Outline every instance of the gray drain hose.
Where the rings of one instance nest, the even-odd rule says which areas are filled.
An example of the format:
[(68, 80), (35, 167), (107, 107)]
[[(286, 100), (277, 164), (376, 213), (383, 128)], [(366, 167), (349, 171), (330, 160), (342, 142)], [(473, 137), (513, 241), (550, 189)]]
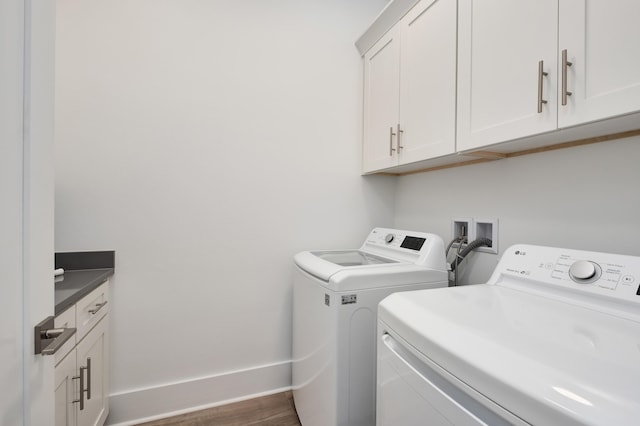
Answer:
[(469, 243), (456, 257), (451, 263), (451, 271), (455, 271), (456, 267), (470, 252), (480, 247), (492, 247), (492, 240), (488, 238), (482, 237), (484, 238), (479, 238)]

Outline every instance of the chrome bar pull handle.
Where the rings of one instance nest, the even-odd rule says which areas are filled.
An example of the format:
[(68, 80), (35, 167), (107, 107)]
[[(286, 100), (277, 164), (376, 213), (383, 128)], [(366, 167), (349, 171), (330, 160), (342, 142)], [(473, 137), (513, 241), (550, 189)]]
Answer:
[(544, 65), (542, 59), (538, 63), (538, 93), (537, 112), (542, 114), (543, 104), (547, 104), (547, 100), (543, 100), (543, 78), (549, 74), (544, 71)]
[(87, 390), (86, 388), (87, 396), (87, 400), (91, 400), (91, 358), (87, 356), (87, 365), (86, 369), (87, 373), (87, 378), (86, 382)]
[(92, 309), (88, 310), (89, 313), (93, 315), (95, 314), (103, 307), (109, 302), (105, 301), (104, 302), (96, 304), (94, 309)]
[(393, 137), (397, 135), (393, 131), (393, 126), (390, 127), (389, 146), (389, 156), (393, 156), (393, 151), (397, 150), (394, 148), (393, 147)]
[(80, 367), (79, 370), (79, 375), (71, 378), (75, 380), (79, 378), (80, 384), (79, 395), (79, 399), (71, 401), (73, 402), (71, 403), (79, 403), (80, 410), (84, 410), (84, 395), (86, 391), (85, 387), (84, 372), (87, 368), (88, 367)]
[(567, 68), (573, 65), (570, 61), (567, 60), (567, 49), (563, 49), (562, 52), (562, 99), (561, 103), (563, 106), (567, 105), (567, 97), (572, 95), (572, 91), (568, 91), (567, 74)]
[(397, 136), (398, 134), (397, 141), (398, 139), (397, 150), (399, 154), (400, 152), (400, 150), (404, 148), (401, 143), (401, 136), (404, 131), (405, 130), (402, 130), (399, 123), (398, 122), (397, 129)]

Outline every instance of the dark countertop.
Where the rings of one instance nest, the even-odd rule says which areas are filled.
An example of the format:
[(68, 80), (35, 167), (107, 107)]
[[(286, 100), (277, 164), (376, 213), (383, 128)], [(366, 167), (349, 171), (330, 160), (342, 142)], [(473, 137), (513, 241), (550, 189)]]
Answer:
[(55, 268), (62, 268), (65, 270), (64, 274), (55, 278), (55, 315), (59, 315), (102, 284), (114, 274), (115, 268), (115, 251), (102, 251), (100, 252), (68, 252), (55, 254)]
[(77, 302), (107, 280), (114, 272), (114, 268), (107, 268), (103, 269), (71, 270), (56, 278), (55, 287), (55, 315), (58, 315)]

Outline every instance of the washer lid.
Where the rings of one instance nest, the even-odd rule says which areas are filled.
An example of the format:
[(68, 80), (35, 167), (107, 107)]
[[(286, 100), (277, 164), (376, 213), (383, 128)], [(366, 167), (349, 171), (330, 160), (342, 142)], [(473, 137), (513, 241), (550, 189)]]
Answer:
[(294, 260), (297, 266), (307, 273), (317, 278), (329, 289), (336, 291), (349, 291), (353, 290), (426, 283), (433, 283), (433, 286), (444, 287), (447, 283), (447, 271), (428, 268), (422, 265), (386, 258), (359, 250), (343, 250), (341, 251), (330, 251), (302, 252), (295, 255)]
[(324, 281), (328, 282), (332, 276), (342, 271), (353, 271), (364, 268), (369, 268), (384, 265), (397, 265), (406, 264), (406, 262), (400, 262), (395, 260), (372, 254), (359, 250), (329, 250), (325, 251), (307, 251), (299, 253), (294, 256), (294, 260), (297, 265), (306, 272)]
[(309, 252), (313, 255), (328, 262), (341, 266), (359, 266), (376, 264), (397, 263), (397, 261), (368, 253), (360, 250), (337, 250), (333, 251), (315, 251)]
[(388, 327), (418, 350), (455, 376), (517, 416), (532, 424), (593, 425), (637, 425), (640, 410), (640, 323), (510, 288), (492, 285), (474, 285), (463, 287), (396, 293), (383, 300), (379, 306), (379, 316), (383, 327)]

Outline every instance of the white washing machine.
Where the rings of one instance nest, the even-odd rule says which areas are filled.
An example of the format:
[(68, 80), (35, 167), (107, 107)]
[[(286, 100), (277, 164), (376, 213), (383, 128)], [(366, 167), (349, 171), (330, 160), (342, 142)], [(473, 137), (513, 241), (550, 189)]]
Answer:
[(359, 250), (307, 251), (297, 254), (294, 259), (296, 266), (293, 289), (293, 363), (292, 370), (293, 394), (296, 410), (303, 426), (370, 426), (375, 423), (376, 325), (377, 304), (385, 297), (394, 292), (447, 286), (448, 282), (443, 240), (434, 234), (377, 228), (372, 230)]
[(394, 294), (379, 304), (377, 380), (377, 426), (448, 425), (580, 425), (621, 426), (640, 425), (640, 258), (636, 257), (525, 245), (518, 245), (507, 249), (487, 284)]

